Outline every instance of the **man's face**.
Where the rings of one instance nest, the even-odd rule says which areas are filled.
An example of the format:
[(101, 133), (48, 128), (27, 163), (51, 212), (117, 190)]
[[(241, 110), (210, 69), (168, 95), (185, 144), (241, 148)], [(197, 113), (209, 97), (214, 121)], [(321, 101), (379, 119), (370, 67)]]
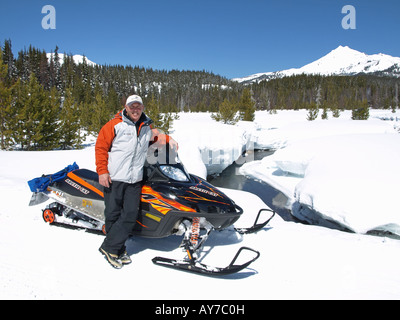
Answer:
[(135, 122), (137, 122), (139, 119), (144, 109), (144, 107), (142, 104), (138, 103), (135, 102), (135, 103), (128, 105), (125, 106), (126, 111), (129, 117)]

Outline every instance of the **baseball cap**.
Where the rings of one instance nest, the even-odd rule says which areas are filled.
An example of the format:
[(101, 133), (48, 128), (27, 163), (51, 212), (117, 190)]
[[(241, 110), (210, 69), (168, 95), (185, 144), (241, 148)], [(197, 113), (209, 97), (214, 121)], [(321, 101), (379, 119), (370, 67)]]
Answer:
[(137, 95), (132, 95), (127, 98), (126, 105), (130, 105), (134, 103), (141, 103), (139, 104), (143, 105), (143, 102), (141, 97)]

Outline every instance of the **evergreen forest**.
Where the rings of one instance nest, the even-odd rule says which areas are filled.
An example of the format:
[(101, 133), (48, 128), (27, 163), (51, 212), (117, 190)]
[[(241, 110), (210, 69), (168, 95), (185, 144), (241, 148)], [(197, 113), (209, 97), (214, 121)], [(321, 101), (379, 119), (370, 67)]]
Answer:
[(351, 76), (337, 76), (301, 75), (248, 84), (242, 84), (207, 71), (157, 70), (140, 66), (104, 65), (95, 65), (88, 63), (84, 57), (83, 63), (76, 63), (71, 55), (59, 52), (58, 46), (49, 56), (45, 51), (30, 46), (14, 55), (11, 40), (5, 40), (0, 49), (0, 150), (47, 150), (80, 148), (85, 134), (98, 132), (103, 125), (122, 109), (128, 96), (134, 93), (142, 96), (146, 107), (145, 111), (154, 121), (156, 126), (167, 132), (180, 112), (211, 112), (213, 119), (232, 125), (239, 120), (253, 121), (255, 110), (266, 110), (270, 112), (285, 109), (308, 109), (308, 120), (314, 120), (322, 109), (322, 118), (338, 117), (343, 110), (352, 110), (353, 120), (369, 119), (369, 108), (396, 110), (398, 108), (400, 79), (395, 77), (362, 74)]

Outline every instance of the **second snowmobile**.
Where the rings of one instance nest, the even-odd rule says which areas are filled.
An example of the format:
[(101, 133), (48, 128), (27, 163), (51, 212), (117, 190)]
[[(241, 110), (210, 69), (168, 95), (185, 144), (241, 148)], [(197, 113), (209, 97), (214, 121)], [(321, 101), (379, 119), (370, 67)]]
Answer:
[[(260, 253), (253, 249), (246, 247), (241, 247), (228, 266), (222, 268), (209, 266), (199, 262), (198, 253), (212, 230), (221, 230), (233, 225), (242, 216), (243, 210), (221, 191), (207, 182), (203, 179), (188, 173), (179, 159), (177, 153), (167, 147), (161, 152), (157, 149), (150, 149), (144, 169), (144, 182), (142, 188), (141, 205), (136, 225), (131, 235), (153, 238), (162, 238), (171, 235), (183, 235), (183, 240), (181, 245), (186, 253), (185, 259), (177, 260), (161, 257), (156, 257), (152, 260), (155, 264), (177, 269), (208, 275), (217, 275), (235, 273), (245, 268), (258, 258)], [(42, 203), (50, 199), (54, 200), (43, 211), (43, 221), (53, 224), (58, 224), (98, 231), (105, 233), (104, 214), (103, 187), (99, 184), (97, 173), (86, 169), (80, 169), (75, 163), (58, 172), (30, 180), (28, 183), (33, 193), (30, 205)], [(275, 212), (269, 209), (261, 209), (253, 226), (249, 228), (234, 229), (241, 234), (255, 232), (263, 228), (273, 217)], [(244, 263), (236, 264), (238, 258), (243, 251), (250, 251), (253, 255), (251, 259)], [(257, 222), (263, 212), (268, 212), (268, 218), (262, 223)]]

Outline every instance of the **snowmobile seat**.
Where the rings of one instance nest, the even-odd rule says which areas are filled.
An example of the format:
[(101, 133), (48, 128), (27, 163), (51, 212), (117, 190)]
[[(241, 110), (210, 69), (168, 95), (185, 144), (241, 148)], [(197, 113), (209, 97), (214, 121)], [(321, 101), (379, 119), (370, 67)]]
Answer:
[(81, 178), (102, 192), (104, 192), (104, 188), (99, 182), (99, 178), (97, 173), (93, 171), (86, 169), (79, 169), (72, 172), (77, 176)]

